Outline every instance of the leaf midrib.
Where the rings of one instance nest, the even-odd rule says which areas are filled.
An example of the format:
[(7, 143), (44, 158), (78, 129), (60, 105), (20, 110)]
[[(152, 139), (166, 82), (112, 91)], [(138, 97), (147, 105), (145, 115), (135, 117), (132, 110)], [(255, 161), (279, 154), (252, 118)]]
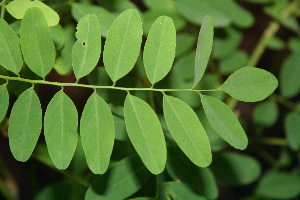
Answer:
[(138, 122), (139, 127), (142, 133), (142, 135), (145, 141), (146, 146), (150, 153), (150, 155), (152, 158), (152, 159), (154, 162), (158, 172), (159, 170), (160, 172), (156, 159), (154, 157), (153, 153), (150, 148), (148, 142), (146, 135), (143, 128), (142, 128), (140, 119), (139, 118), (135, 107), (131, 99), (132, 98), (134, 97), (129, 97), (130, 99), (131, 105), (133, 109), (135, 115)]
[(1, 30), (0, 29), (0, 34), (2, 37), (2, 41), (4, 42), (6, 49), (8, 49), (9, 54), (10, 56), (9, 57), (12, 63), (13, 63), (14, 71), (15, 72), (17, 72), (17, 67), (15, 66), (17, 66), (15, 61), (12, 57), (11, 51), (5, 39)]
[[(242, 140), (227, 127), (223, 122), (224, 121), (220, 119), (212, 107), (207, 103), (204, 104), (208, 105), (206, 106), (206, 110), (204, 107), (205, 113), (206, 111), (207, 116), (209, 116), (207, 113), (210, 113), (213, 114), (218, 121), (221, 126), (222, 124), (222, 128), (226, 131), (223, 132), (231, 133), (227, 135), (231, 138), (234, 138), (240, 143), (238, 146), (242, 146), (240, 144), (242, 144), (243, 144)], [(217, 132), (225, 141), (224, 135), (220, 134), (218, 130)], [(232, 142), (227, 141), (228, 139), (225, 140), (232, 145)], [(212, 123), (211, 123), (213, 127), (217, 127)], [(208, 112), (207, 108), (208, 109), (211, 111)], [(206, 101), (205, 98), (204, 101)], [(230, 136), (231, 134), (231, 137)]]
[(187, 132), (185, 127), (177, 114), (167, 98), (168, 98), (170, 97), (166, 97), (167, 103), (168, 101), (169, 106), (172, 110), (178, 120), (184, 129), (185, 135), (187, 135), (189, 139), (193, 145), (193, 146), (196, 150), (197, 154), (201, 157), (202, 161), (207, 165), (208, 164), (203, 157), (203, 156), (198, 149), (188, 133)]

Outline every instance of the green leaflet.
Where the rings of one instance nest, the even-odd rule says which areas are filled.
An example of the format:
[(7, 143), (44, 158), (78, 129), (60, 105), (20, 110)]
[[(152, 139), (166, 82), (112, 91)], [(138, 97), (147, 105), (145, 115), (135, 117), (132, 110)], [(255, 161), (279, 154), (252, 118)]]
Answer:
[(33, 89), (34, 88), (29, 88), (21, 94), (17, 100), (14, 104), (10, 116), (10, 124), (8, 128), (9, 142), (11, 151), (13, 155), (16, 160), (24, 162), (28, 160), (32, 153), (35, 147), (41, 131), (42, 125), (42, 111), (40, 102), (38, 97)]
[(29, 68), (35, 73), (40, 76), (44, 78), (51, 70), (54, 64), (56, 51), (55, 52), (55, 48), (50, 31), (45, 18), (42, 12), (39, 8), (34, 7), (28, 9), (25, 14), (21, 24), (20, 33), (20, 39), (21, 47), (24, 59)]
[(215, 177), (214, 176), (209, 167), (203, 168), (197, 166), (192, 163), (183, 153), (178, 147), (168, 147), (168, 158), (166, 166), (166, 169), (168, 173), (174, 181), (179, 180), (183, 183), (187, 185), (192, 191), (201, 196), (205, 196), (208, 199), (217, 199), (218, 195), (218, 189)]
[(203, 95), (201, 95), (201, 99), (205, 113), (211, 125), (220, 136), (227, 142), (232, 146), (237, 149), (241, 149), (242, 150), (246, 148), (248, 144), (248, 139), (243, 129), (238, 120), (234, 114), (227, 105), (218, 99), (214, 97)]
[(279, 114), (279, 110), (278, 106), (276, 102), (270, 100), (266, 100), (266, 101), (261, 102), (255, 106), (255, 108), (252, 115), (253, 115), (253, 121), (257, 124), (265, 126), (270, 126), (274, 125), (278, 118)]
[(103, 99), (95, 92), (90, 96), (84, 108), (80, 122), (80, 133), (82, 144), (85, 154), (88, 165), (92, 172), (96, 174), (103, 174), (107, 170), (109, 163), (113, 147), (115, 134), (113, 117), (109, 107)]
[(144, 48), (143, 57), (144, 64), (147, 75), (152, 85), (164, 78), (168, 74), (171, 69), (173, 61), (175, 56), (176, 38), (176, 32), (174, 24), (171, 18), (164, 16), (160, 16), (162, 17), (157, 18), (153, 24), (148, 35), (146, 43)]
[(8, 70), (13, 72), (16, 74), (18, 74), (22, 67), (23, 63), (23, 61), (20, 49), (19, 39), (15, 32), (11, 29), (7, 22), (0, 18), (0, 56), (1, 54), (0, 65), (2, 66)]
[(142, 40), (142, 36), (143, 32), (142, 29), (141, 20), (138, 11), (133, 9), (128, 9), (119, 15), (113, 23), (109, 30), (105, 44), (104, 48), (103, 57), (104, 64), (106, 70), (113, 82), (115, 82), (122, 77), (129, 73), (133, 67), (138, 57)]
[(53, 41), (55, 45), (56, 49), (57, 50), (61, 49), (64, 45), (65, 41), (65, 37), (63, 28), (59, 23), (58, 25), (51, 27), (49, 27), (49, 29), (51, 33)]
[(109, 29), (116, 17), (110, 12), (102, 7), (83, 3), (72, 3), (71, 10), (73, 18), (77, 21), (78, 21), (83, 17), (88, 14), (95, 14), (98, 18), (101, 24), (101, 34), (103, 37), (107, 37), (108, 31)]
[(210, 15), (213, 19), (216, 27), (225, 27), (229, 25), (231, 21), (231, 19), (225, 14), (213, 6), (211, 0), (176, 0), (175, 3), (179, 13), (189, 20), (191, 22), (198, 25), (201, 25), (202, 21), (202, 20), (206, 15)]
[(185, 184), (181, 182), (164, 182), (162, 185), (166, 197), (171, 197), (171, 199), (180, 200), (180, 199), (199, 200), (206, 200), (208, 199), (203, 196), (200, 196), (192, 190), (191, 191), (190, 187)]
[(228, 17), (229, 17), (233, 24), (238, 27), (243, 28), (248, 28), (252, 26), (254, 22), (254, 18), (252, 14), (247, 10), (240, 6), (237, 2), (233, 0), (215, 1), (205, 0), (207, 1), (215, 8), (217, 9)]
[(289, 55), (286, 60), (285, 60), (281, 69), (280, 74), (279, 80), (280, 82), (279, 86), (281, 94), (285, 97), (287, 98), (291, 98), (296, 96), (300, 91), (300, 83), (299, 79), (300, 75), (300, 66), (299, 68), (300, 59), (299, 52), (295, 52), (295, 53)]
[(199, 34), (198, 39), (196, 52), (195, 63), (194, 78), (194, 82), (193, 89), (201, 79), (203, 76), (209, 60), (210, 55), (212, 50), (213, 42), (214, 28), (213, 30), (214, 23), (212, 18), (208, 15), (207, 14), (203, 20)]
[(68, 167), (73, 156), (76, 148), (78, 137), (77, 133), (78, 117), (77, 111), (75, 106), (71, 99), (61, 90), (52, 98), (47, 107), (44, 118), (44, 132), (49, 154), (55, 166), (59, 169), (65, 169)]
[(244, 67), (249, 59), (249, 57), (245, 51), (239, 50), (232, 50), (235, 51), (225, 58), (221, 60), (219, 68), (222, 75), (229, 75), (231, 74), (242, 67)]
[(298, 175), (274, 171), (270, 171), (270, 172), (263, 176), (257, 187), (255, 192), (257, 196), (261, 198), (276, 199), (292, 199), (297, 198), (300, 192), (300, 180)]
[(170, 132), (174, 139), (182, 150), (193, 163), (201, 167), (205, 167), (209, 165), (212, 161), (212, 157), (210, 145), (207, 135), (198, 118), (194, 111), (184, 102), (178, 99), (168, 95), (164, 95), (163, 100), (163, 107), (165, 119)]
[(0, 85), (0, 123), (1, 123), (5, 116), (7, 112), (9, 104), (9, 95), (7, 90), (6, 85)]
[(284, 124), (285, 132), (289, 145), (291, 148), (291, 149), (296, 151), (297, 150), (300, 148), (300, 113), (298, 112), (291, 112), (285, 117)]
[(176, 57), (180, 56), (186, 53), (194, 46), (195, 40), (194, 36), (191, 34), (184, 33), (180, 33), (176, 35), (176, 54), (175, 52)]
[(113, 167), (108, 170), (108, 172), (103, 175), (98, 177), (91, 185), (87, 191), (85, 196), (85, 200), (121, 200), (125, 199), (140, 189), (152, 176), (144, 166), (137, 155), (133, 157), (128, 157), (115, 164)]
[(35, 7), (39, 8), (42, 12), (47, 22), (48, 26), (54, 26), (58, 24), (59, 22), (59, 15), (52, 9), (40, 1), (22, 0), (13, 0), (15, 1), (11, 1), (6, 7), (7, 11), (14, 17), (17, 19), (21, 19), (25, 17), (26, 16), (24, 16), (27, 10), (27, 9)]
[(164, 136), (162, 128), (158, 118), (156, 114), (148, 104), (142, 100), (132, 95), (128, 94), (125, 100), (124, 107), (124, 115), (127, 132), (131, 142), (145, 165), (149, 170), (152, 174), (157, 174), (161, 173), (164, 169), (166, 161), (166, 145)]
[(101, 43), (100, 24), (97, 16), (93, 14), (89, 14), (79, 20), (77, 28), (76, 36), (77, 40), (74, 45), (72, 51), (72, 62), (74, 70), (75, 75), (77, 80), (90, 73), (94, 69), (97, 64), (100, 57), (101, 49)]
[(57, 58), (56, 61), (54, 68), (59, 74), (64, 75), (69, 74), (72, 70), (72, 49), (75, 42), (76, 42), (75, 37), (75, 27), (71, 25), (67, 25), (69, 26), (64, 27), (64, 36), (65, 40), (64, 45), (61, 50), (61, 58)]
[(260, 178), (261, 172), (261, 167), (259, 162), (255, 158), (245, 155), (239, 153), (229, 152), (224, 152), (218, 154), (214, 156), (214, 159), (210, 167), (210, 168), (215, 176), (218, 183), (227, 186), (237, 186), (246, 185), (252, 183)]
[[(71, 188), (75, 186), (70, 181), (66, 180), (63, 180), (56, 182), (49, 185), (45, 187), (41, 190), (38, 193), (34, 198), (33, 200), (53, 200), (53, 198), (66, 199), (72, 199), (72, 197), (74, 194), (75, 193), (73, 188)], [(82, 190), (87, 189), (83, 186), (79, 186), (81, 187), (79, 189)], [(78, 188), (76, 188), (76, 195), (79, 196), (77, 192), (78, 191)]]
[(223, 91), (227, 93), (234, 98), (241, 101), (249, 102), (253, 102), (260, 101), (264, 99), (274, 92), (278, 85), (278, 82), (275, 76), (269, 72), (262, 69), (251, 67), (244, 67), (232, 73), (220, 88)]
[(238, 47), (241, 42), (244, 34), (237, 29), (231, 26), (229, 26), (222, 29), (216, 29), (215, 31), (214, 44), (213, 43), (214, 49), (213, 47), (212, 54), (214, 59), (220, 59), (222, 60), (228, 58), (236, 53)]

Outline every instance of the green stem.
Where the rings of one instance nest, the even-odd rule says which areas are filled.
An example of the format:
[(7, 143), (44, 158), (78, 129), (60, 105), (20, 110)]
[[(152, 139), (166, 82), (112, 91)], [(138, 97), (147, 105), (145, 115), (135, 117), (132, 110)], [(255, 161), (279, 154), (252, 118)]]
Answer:
[(175, 91), (180, 91), (199, 92), (218, 91), (220, 91), (220, 89), (204, 90), (184, 89), (166, 89), (146, 88), (129, 88), (110, 86), (104, 86), (90, 85), (74, 83), (69, 83), (53, 82), (42, 80), (35, 80), (27, 79), (19, 77), (12, 77), (8, 76), (0, 75), (0, 78), (7, 80), (17, 81), (26, 82), (34, 84), (40, 84), (53, 85), (61, 87), (69, 86), (76, 87), (81, 87), (95, 89), (113, 89), (127, 91), (156, 91), (160, 92)]
[(247, 66), (257, 67), (256, 66), (257, 64), (265, 50), (270, 39), (276, 34), (279, 29), (280, 25), (275, 21), (271, 21), (267, 27), (264, 31), (252, 54), (247, 64)]
[(0, 4), (0, 6), (3, 6), (5, 4), (6, 0), (3, 0)]
[(1, 18), (4, 19), (6, 10), (5, 6), (5, 2), (7, 0), (2, 1), (0, 5), (1, 7)]
[(250, 139), (250, 142), (253, 143), (258, 144), (262, 144), (274, 146), (287, 146), (288, 144), (287, 140), (283, 138), (269, 137), (265, 138), (254, 138)]
[(299, 106), (295, 103), (294, 103), (291, 101), (282, 96), (275, 93), (274, 93), (270, 96), (270, 100), (271, 99), (290, 109), (294, 111), (300, 111), (300, 106)]

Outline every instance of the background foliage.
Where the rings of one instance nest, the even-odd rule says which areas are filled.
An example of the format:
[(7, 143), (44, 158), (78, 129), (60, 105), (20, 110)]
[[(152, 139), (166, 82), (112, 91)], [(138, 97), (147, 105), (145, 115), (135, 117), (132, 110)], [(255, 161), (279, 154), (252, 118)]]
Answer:
[[(140, 1), (118, 0), (84, 0), (80, 1), (66, 0), (58, 1), (2, 0), (1, 4), (0, 33), (0, 97), (1, 143), (0, 182), (1, 198), (8, 199), (216, 199), (298, 199), (300, 194), (299, 162), (300, 130), (299, 98), (300, 86), (300, 49), (299, 30), (300, 0), (225, 0), (221, 1), (197, 0), (146, 0)], [(272, 94), (277, 86), (277, 79), (269, 71), (279, 79), (279, 88)]]

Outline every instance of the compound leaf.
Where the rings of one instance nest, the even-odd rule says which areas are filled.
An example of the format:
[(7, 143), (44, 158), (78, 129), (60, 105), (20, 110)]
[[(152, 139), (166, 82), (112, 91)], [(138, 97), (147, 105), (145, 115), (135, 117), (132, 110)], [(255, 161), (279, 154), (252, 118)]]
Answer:
[(164, 78), (168, 73), (171, 69), (173, 61), (175, 56), (176, 38), (176, 32), (174, 24), (171, 18), (165, 16), (161, 16), (154, 22), (150, 30), (144, 49), (143, 57), (145, 69), (148, 77), (151, 83), (154, 84)]
[(79, 20), (77, 28), (76, 36), (77, 40), (74, 45), (72, 51), (72, 61), (75, 75), (77, 80), (90, 73), (94, 68), (97, 64), (100, 57), (101, 49), (101, 43), (100, 24), (97, 16), (93, 14), (89, 14)]
[(107, 169), (109, 164), (110, 158), (112, 152), (114, 141), (114, 123), (112, 114), (109, 107), (106, 103), (97, 93), (93, 93), (88, 100), (84, 108), (80, 122), (80, 133), (82, 144), (85, 154), (88, 165), (92, 172), (96, 174), (103, 174)]
[(103, 57), (105, 68), (112, 81), (115, 82), (119, 79), (127, 74), (133, 67), (138, 57), (142, 40), (142, 36), (143, 32), (142, 29), (141, 20), (138, 11), (133, 9), (128, 9), (119, 15), (113, 23), (109, 30), (106, 40), (104, 48)]
[(18, 74), (22, 67), (23, 63), (23, 61), (20, 49), (19, 39), (15, 32), (9, 26), (6, 21), (1, 18), (0, 19), (0, 56), (1, 54), (0, 65), (1, 65), (8, 70), (13, 72), (16, 74)]
[(128, 135), (134, 147), (145, 165), (149, 170), (152, 174), (157, 174), (161, 173), (164, 169), (166, 161), (166, 145), (164, 136), (162, 128), (158, 118), (156, 114), (148, 104), (142, 100), (132, 95), (128, 94), (125, 100), (124, 107), (124, 116)]
[(77, 133), (78, 117), (77, 111), (75, 106), (71, 99), (61, 90), (52, 98), (48, 105), (45, 113), (44, 122), (44, 131), (46, 142), (48, 148), (49, 154), (55, 166), (59, 169), (66, 169), (70, 163), (75, 151), (77, 143), (78, 137)]
[(232, 146), (237, 149), (241, 149), (242, 150), (246, 148), (248, 144), (248, 140), (246, 135), (243, 129), (238, 120), (230, 108), (224, 103), (218, 99), (214, 97), (203, 95), (201, 95), (201, 99), (205, 113), (207, 117), (210, 124), (221, 137)]
[(208, 15), (207, 14), (203, 20), (199, 34), (198, 38), (195, 61), (194, 82), (193, 88), (197, 85), (197, 84), (201, 79), (202, 78), (208, 63), (212, 48), (213, 43), (214, 27), (213, 19)]
[(34, 7), (28, 9), (25, 14), (21, 24), (20, 33), (20, 39), (21, 47), (24, 59), (29, 68), (35, 73), (40, 76), (44, 78), (51, 70), (54, 64), (56, 53), (55, 48), (50, 31), (45, 18), (42, 12), (39, 8)]
[(10, 124), (8, 128), (9, 142), (11, 151), (13, 155), (16, 160), (24, 162), (28, 160), (32, 153), (35, 147), (41, 131), (42, 127), (42, 111), (40, 102), (38, 97), (33, 88), (29, 88), (21, 94), (17, 100), (14, 104), (10, 116)]
[(184, 102), (172, 96), (164, 95), (163, 100), (163, 107), (165, 119), (170, 132), (174, 139), (182, 150), (193, 163), (201, 167), (205, 167), (209, 165), (212, 161), (212, 157), (210, 145), (208, 138), (205, 131), (196, 114), (191, 107)]
[(140, 160), (138, 156), (130, 157), (124, 159), (117, 163), (111, 168), (106, 173), (95, 180), (88, 189), (85, 196), (85, 200), (110, 200), (125, 199), (133, 194), (141, 188), (152, 176)]
[(223, 91), (227, 93), (234, 98), (241, 101), (249, 102), (253, 102), (260, 101), (264, 99), (272, 93), (278, 87), (278, 82), (275, 76), (269, 72), (262, 69), (257, 68), (253, 67), (244, 67), (232, 73), (229, 77), (220, 88)]
[(58, 24), (59, 22), (59, 15), (52, 9), (45, 4), (40, 1), (22, 0), (13, 0), (15, 1), (11, 1), (6, 7), (7, 10), (13, 17), (17, 19), (21, 19), (25, 17), (26, 16), (24, 16), (28, 8), (36, 7), (40, 9), (45, 17), (45, 18), (47, 22), (48, 26), (54, 26)]

